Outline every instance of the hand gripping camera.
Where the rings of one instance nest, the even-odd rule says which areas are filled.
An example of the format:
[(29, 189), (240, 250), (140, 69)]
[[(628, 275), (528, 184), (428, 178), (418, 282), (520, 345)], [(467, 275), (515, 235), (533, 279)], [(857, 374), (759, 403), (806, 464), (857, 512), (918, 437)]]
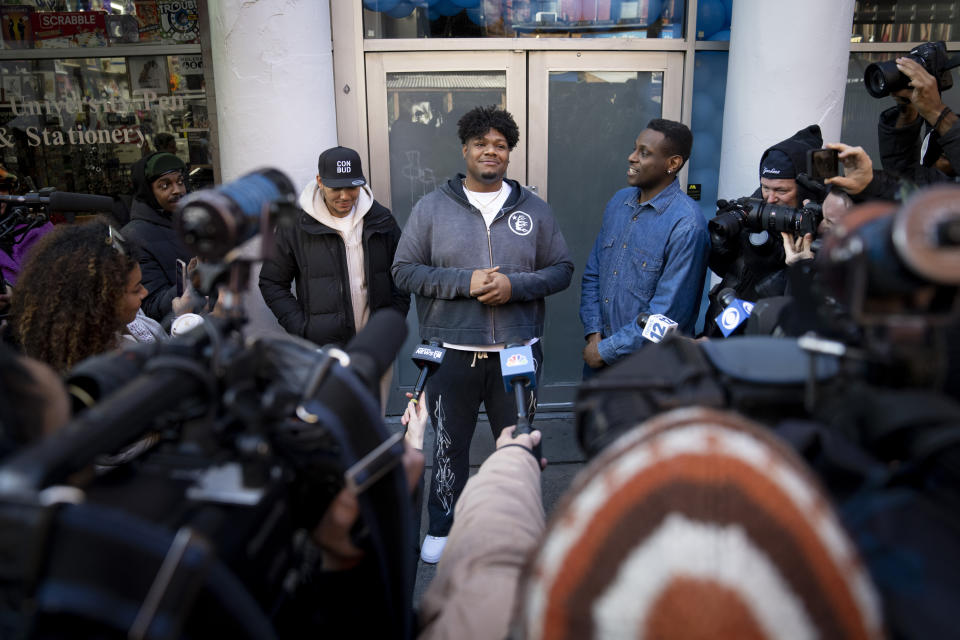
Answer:
[[(943, 41), (925, 43), (910, 50), (906, 57), (913, 59), (937, 80), (938, 89), (941, 93), (953, 86), (950, 70), (960, 64), (960, 56), (949, 57)], [(895, 59), (871, 64), (865, 69), (864, 82), (867, 90), (872, 97), (881, 98), (908, 87), (910, 78), (898, 70)]]

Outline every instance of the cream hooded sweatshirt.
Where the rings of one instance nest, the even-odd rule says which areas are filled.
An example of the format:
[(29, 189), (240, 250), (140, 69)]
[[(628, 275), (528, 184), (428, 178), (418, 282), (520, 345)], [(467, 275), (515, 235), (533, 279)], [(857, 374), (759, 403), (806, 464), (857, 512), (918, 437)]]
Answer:
[(363, 218), (372, 206), (374, 199), (368, 186), (361, 186), (356, 205), (347, 216), (341, 218), (332, 215), (327, 209), (319, 186), (314, 182), (306, 186), (300, 195), (299, 204), (306, 213), (319, 222), (337, 232), (341, 237), (345, 245), (352, 307), (357, 333), (364, 327), (369, 317), (369, 309), (367, 287), (365, 276), (363, 246), (362, 240)]

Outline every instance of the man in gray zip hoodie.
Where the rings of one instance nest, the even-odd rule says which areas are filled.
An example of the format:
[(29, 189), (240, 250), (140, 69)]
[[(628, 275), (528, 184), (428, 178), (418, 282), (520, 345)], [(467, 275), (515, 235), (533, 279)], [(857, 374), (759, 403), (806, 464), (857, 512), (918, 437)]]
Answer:
[[(421, 560), (432, 563), (439, 561), (453, 518), (453, 508), (469, 474), (469, 448), (482, 401), (496, 440), (503, 428), (516, 422), (517, 412), (513, 395), (506, 392), (500, 374), (499, 351), (509, 344), (531, 344), (539, 377), (546, 296), (567, 288), (574, 270), (563, 236), (548, 204), (515, 181), (504, 178), (512, 150), (520, 138), (517, 125), (510, 113), (492, 106), (472, 109), (457, 124), (467, 170), (417, 202), (400, 240), (391, 270), (398, 289), (415, 294), (421, 339), (441, 341), (448, 353), (427, 384), (428, 408), (436, 435), (433, 474), (428, 501), (429, 531), (421, 550)], [(536, 404), (535, 393), (530, 394), (528, 411), (532, 417)]]

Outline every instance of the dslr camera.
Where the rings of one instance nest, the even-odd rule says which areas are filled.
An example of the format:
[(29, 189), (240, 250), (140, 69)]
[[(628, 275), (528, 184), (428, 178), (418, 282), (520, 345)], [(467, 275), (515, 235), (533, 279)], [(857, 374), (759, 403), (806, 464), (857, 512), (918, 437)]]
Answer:
[[(938, 88), (940, 92), (950, 89), (953, 85), (950, 69), (960, 65), (960, 56), (949, 57), (944, 41), (925, 43), (914, 48), (905, 56), (915, 61), (937, 80)], [(871, 64), (865, 69), (864, 82), (868, 92), (875, 98), (881, 98), (908, 87), (910, 78), (898, 70), (895, 59)]]
[(761, 199), (745, 197), (732, 201), (718, 201), (718, 214), (707, 223), (712, 243), (716, 247), (737, 238), (741, 230), (746, 229), (753, 232), (789, 232), (798, 237), (808, 233), (816, 235), (816, 231), (823, 218), (822, 207), (812, 202), (800, 208), (795, 208), (782, 205), (770, 204)]

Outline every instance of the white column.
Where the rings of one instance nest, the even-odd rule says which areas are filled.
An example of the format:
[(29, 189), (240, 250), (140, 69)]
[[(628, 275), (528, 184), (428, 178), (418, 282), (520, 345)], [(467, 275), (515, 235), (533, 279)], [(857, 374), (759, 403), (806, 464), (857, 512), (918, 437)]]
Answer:
[(212, 52), (219, 133), (221, 171), (225, 183), (251, 170), (263, 167), (275, 167), (286, 173), (299, 188), (315, 177), (317, 160), (321, 151), (337, 144), (329, 0), (292, 3), (287, 0), (262, 0), (257, 2), (224, 0), (209, 3)]
[[(309, 182), (315, 179), (319, 153), (337, 144), (336, 114), (334, 98), (332, 45), (329, 0), (294, 3), (287, 0), (262, 0), (255, 2), (235, 0), (209, 2), (210, 24), (222, 181), (229, 182), (252, 170), (267, 167), (279, 169), (292, 180), (298, 193)], [(249, 320), (246, 333), (252, 335), (282, 331), (260, 294), (257, 284), (258, 266), (253, 271), (244, 304)]]
[(734, 0), (724, 114), (718, 197), (726, 199), (751, 195), (759, 186), (759, 160), (764, 150), (810, 124), (819, 124), (826, 142), (839, 141), (849, 57), (854, 0), (808, 0), (801, 2), (782, 0)]

